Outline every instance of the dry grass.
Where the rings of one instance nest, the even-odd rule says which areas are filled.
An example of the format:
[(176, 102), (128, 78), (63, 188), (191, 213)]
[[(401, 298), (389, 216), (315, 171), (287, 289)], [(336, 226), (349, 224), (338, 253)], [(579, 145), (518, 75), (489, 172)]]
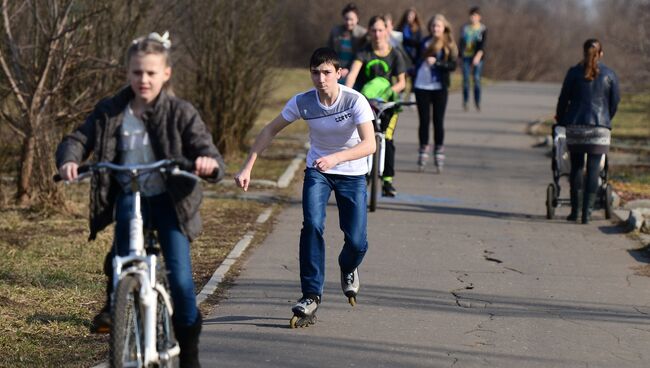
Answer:
[[(112, 240), (112, 229), (107, 229), (93, 242), (87, 242), (87, 184), (66, 187), (65, 191), (70, 201), (70, 207), (77, 209), (74, 214), (36, 213), (19, 208), (6, 207), (0, 211), (0, 252), (3, 256), (0, 270), (0, 367), (89, 367), (107, 359), (108, 345), (107, 336), (89, 334), (90, 320), (103, 304), (105, 279), (102, 270), (103, 260)], [(237, 242), (248, 230), (255, 229), (257, 233), (254, 243), (259, 243), (271, 228), (270, 224), (255, 224), (256, 217), (270, 204), (247, 200), (232, 199), (230, 189), (217, 186), (206, 188), (214, 193), (205, 199), (201, 210), (204, 224), (204, 233), (192, 246), (193, 274), (197, 289), (201, 288)], [(304, 151), (306, 124), (297, 121), (281, 133), (256, 165), (255, 178), (276, 180), (296, 154)], [(250, 137), (258, 133), (267, 118), (277, 116), (290, 96), (311, 86), (307, 70), (280, 70), (279, 84)], [(245, 158), (243, 153), (227, 158), (229, 180)], [(5, 187), (0, 192), (11, 193), (11, 188)], [(203, 305), (202, 310), (209, 310), (209, 306)]]

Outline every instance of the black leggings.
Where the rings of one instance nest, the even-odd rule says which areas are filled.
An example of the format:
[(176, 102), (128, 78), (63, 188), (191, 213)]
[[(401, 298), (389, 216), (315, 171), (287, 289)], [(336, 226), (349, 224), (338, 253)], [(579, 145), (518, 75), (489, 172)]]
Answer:
[(583, 175), (582, 175), (585, 165), (585, 154), (587, 157), (587, 164), (585, 189), (585, 194), (596, 193), (598, 186), (598, 179), (600, 171), (600, 162), (602, 158), (602, 154), (588, 154), (571, 152), (570, 155), (571, 164), (570, 181), (571, 191), (577, 191), (582, 189), (582, 183)]
[(418, 111), (419, 119), (419, 141), (421, 146), (428, 145), (429, 141), (429, 120), (431, 115), (430, 106), (433, 106), (433, 111), (434, 143), (436, 148), (444, 146), (444, 118), (448, 96), (448, 92), (446, 89), (436, 90), (430, 90), (414, 89)]

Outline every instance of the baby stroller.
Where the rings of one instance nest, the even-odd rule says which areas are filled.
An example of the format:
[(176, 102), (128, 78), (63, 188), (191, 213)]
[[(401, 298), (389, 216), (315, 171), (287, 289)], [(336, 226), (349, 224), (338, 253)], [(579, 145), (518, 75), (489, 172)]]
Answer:
[[(552, 129), (552, 138), (553, 142), (552, 153), (552, 163), (553, 183), (550, 183), (547, 188), (546, 205), (547, 219), (554, 219), (555, 209), (563, 205), (570, 205), (570, 198), (562, 198), (561, 194), (560, 177), (569, 177), (571, 166), (566, 141), (566, 127), (555, 124)], [(597, 191), (597, 199), (593, 209), (604, 209), (606, 218), (610, 220), (612, 213), (612, 205), (613, 201), (612, 186), (608, 182), (608, 159), (607, 155), (603, 155), (600, 167), (599, 183)]]

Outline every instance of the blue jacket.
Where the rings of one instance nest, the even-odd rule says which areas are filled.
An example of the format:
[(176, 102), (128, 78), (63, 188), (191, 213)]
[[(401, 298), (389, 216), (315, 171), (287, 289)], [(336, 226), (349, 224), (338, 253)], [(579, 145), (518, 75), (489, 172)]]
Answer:
[(584, 76), (584, 67), (581, 63), (569, 68), (563, 83), (556, 110), (556, 117), (558, 124), (566, 126), (571, 125), (584, 125), (611, 128), (611, 121), (616, 112), (620, 98), (618, 80), (615, 73), (609, 68), (603, 64), (599, 63), (600, 74), (592, 81), (586, 80)]

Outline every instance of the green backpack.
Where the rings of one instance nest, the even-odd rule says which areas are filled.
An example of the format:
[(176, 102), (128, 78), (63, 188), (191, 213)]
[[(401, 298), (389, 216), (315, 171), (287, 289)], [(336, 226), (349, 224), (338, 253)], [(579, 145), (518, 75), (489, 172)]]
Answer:
[(366, 98), (371, 99), (380, 99), (385, 102), (396, 101), (398, 96), (391, 88), (391, 82), (387, 79), (383, 77), (379, 76), (372, 79), (365, 84), (360, 91)]

